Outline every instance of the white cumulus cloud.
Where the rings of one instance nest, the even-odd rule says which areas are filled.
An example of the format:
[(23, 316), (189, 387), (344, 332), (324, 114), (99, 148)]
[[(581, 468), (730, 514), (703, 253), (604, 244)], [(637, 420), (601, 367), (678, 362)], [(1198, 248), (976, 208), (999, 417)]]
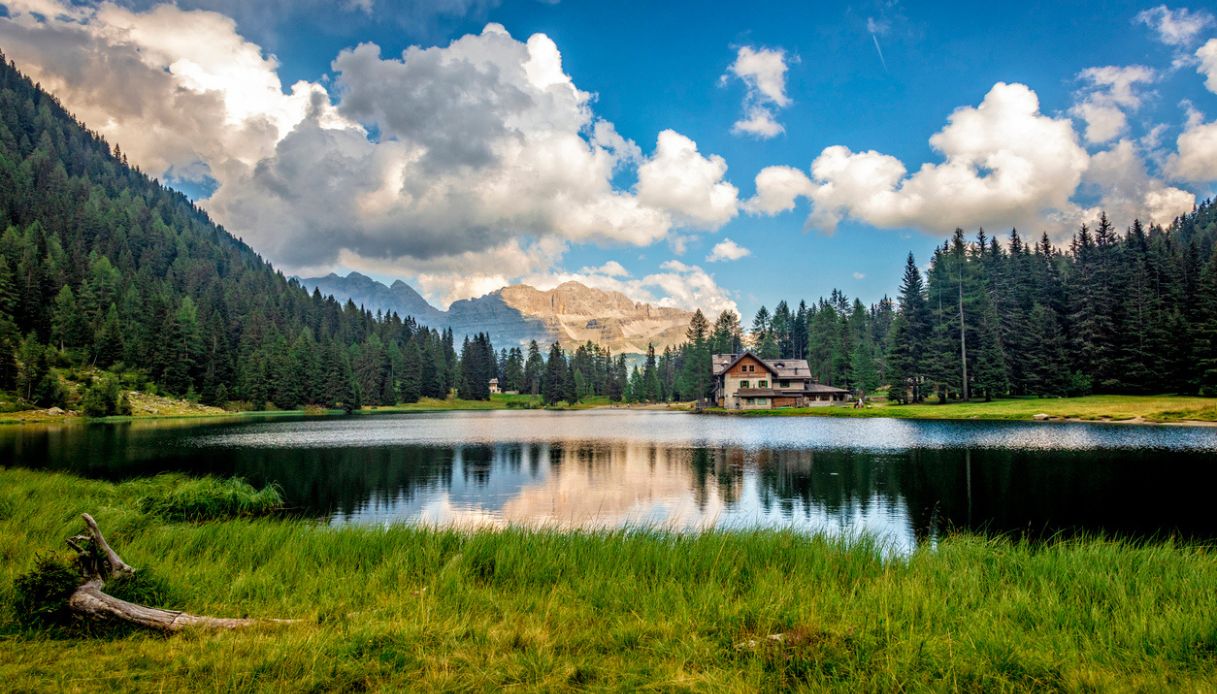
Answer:
[(745, 84), (744, 117), (733, 124), (733, 132), (749, 134), (765, 140), (784, 132), (784, 128), (776, 119), (776, 111), (789, 105), (791, 101), (786, 92), (786, 74), (788, 70), (787, 54), (781, 49), (756, 48), (744, 46), (738, 49), (735, 61), (728, 68), (728, 74), (723, 75), (722, 81), (733, 75)]
[(854, 152), (843, 146), (827, 147), (810, 167), (815, 185), (811, 226), (832, 231), (843, 218), (854, 218), (881, 228), (913, 227), (941, 232), (944, 227), (1027, 225), (1048, 213), (1069, 208), (1069, 197), (1078, 185), (1089, 161), (1068, 120), (1041, 115), (1037, 95), (1025, 85), (997, 83), (978, 106), (958, 108), (949, 118), (947, 126), (930, 138), (930, 145), (944, 156), (941, 163), (927, 163), (911, 175), (897, 158), (874, 151)]
[(1196, 51), (1195, 56), (1198, 60), (1197, 71), (1203, 75), (1206, 79), (1205, 83), (1208, 90), (1217, 94), (1217, 37), (1208, 41)]
[(1085, 219), (1096, 217), (1100, 210), (1106, 211), (1109, 217), (1119, 220), (1138, 218), (1148, 222), (1166, 225), (1177, 216), (1193, 210), (1195, 202), (1194, 194), (1168, 185), (1148, 175), (1141, 156), (1131, 139), (1122, 139), (1111, 148), (1093, 155), (1084, 180), (1100, 197), (1097, 207), (1084, 211), (1081, 216)]
[[(9, 56), (150, 174), (214, 182), (214, 194), (200, 203), (219, 221), (289, 272), (342, 266), (416, 278), (425, 292), (446, 302), (531, 273), (553, 271), (573, 243), (644, 246), (681, 236), (680, 228), (715, 229), (736, 216), (738, 191), (723, 178), (727, 164), (721, 157), (701, 154), (693, 141), (672, 131), (663, 132), (651, 157), (592, 111), (592, 95), (579, 89), (564, 69), (559, 48), (543, 33), (519, 41), (497, 23), (443, 46), (406, 48), (399, 56), (384, 56), (374, 43), (342, 51), (332, 63), (334, 79), (281, 84), (277, 59), (239, 33), (236, 21), (223, 14), (163, 3), (138, 9), (110, 2), (86, 5), (64, 0), (13, 0), (0, 20), (0, 42)], [(636, 189), (616, 187), (614, 177), (623, 169), (637, 168)], [(371, 2), (355, 2), (356, 11), (375, 7)]]
[(1155, 31), (1159, 40), (1168, 45), (1179, 47), (1191, 46), (1199, 34), (1207, 28), (1214, 26), (1214, 16), (1206, 11), (1193, 11), (1186, 8), (1172, 9), (1163, 4), (1140, 12), (1135, 18), (1136, 22), (1147, 26)]
[(1187, 125), (1176, 141), (1176, 152), (1170, 155), (1166, 161), (1165, 170), (1176, 179), (1196, 183), (1204, 183), (1217, 180), (1217, 121), (1205, 122), (1202, 114), (1194, 110), (1190, 112)]
[[(872, 150), (856, 152), (842, 145), (827, 146), (811, 164), (810, 175), (789, 166), (768, 166), (756, 176), (756, 193), (742, 205), (749, 213), (774, 215), (791, 210), (802, 197), (812, 202), (807, 226), (831, 232), (846, 218), (881, 228), (914, 228), (938, 235), (954, 227), (1027, 228), (1063, 237), (1105, 208), (1113, 217), (1165, 223), (1193, 207), (1195, 196), (1147, 174), (1142, 153), (1129, 138), (1093, 156), (1082, 147), (1070, 119), (1041, 114), (1036, 93), (1024, 85), (996, 83), (978, 106), (959, 107), (949, 116), (947, 125), (930, 138), (931, 147), (943, 156), (940, 162), (928, 162), (911, 172), (899, 158)], [(1102, 102), (1117, 108), (1135, 108), (1142, 102), (1136, 86), (1155, 78), (1149, 68), (1097, 68), (1083, 72), (1083, 77), (1102, 93)], [(1217, 152), (1217, 138), (1209, 146), (1195, 116), (1193, 128), (1180, 139), (1180, 149), (1190, 156), (1176, 156), (1168, 166), (1182, 172), (1215, 171), (1200, 152)], [(1097, 205), (1081, 204), (1077, 200), (1094, 200)], [(1115, 132), (1094, 140), (1115, 137)]]
[(1137, 86), (1154, 82), (1158, 76), (1152, 68), (1136, 65), (1123, 67), (1112, 66), (1094, 67), (1083, 70), (1077, 77), (1087, 85), (1078, 95), (1078, 101), (1071, 110), (1072, 114), (1082, 119), (1086, 123), (1085, 134), (1086, 141), (1093, 144), (1106, 143), (1124, 132), (1127, 126), (1126, 111), (1134, 111), (1141, 106), (1143, 97)]
[(751, 251), (728, 238), (718, 243), (712, 248), (711, 253), (705, 258), (709, 262), (718, 262), (738, 260), (751, 255)]
[(735, 217), (739, 209), (738, 188), (724, 180), (727, 167), (725, 160), (718, 155), (704, 156), (699, 152), (695, 142), (674, 130), (664, 130), (659, 134), (654, 155), (638, 168), (637, 198), (643, 205), (669, 211), (687, 226), (708, 229), (717, 229)]

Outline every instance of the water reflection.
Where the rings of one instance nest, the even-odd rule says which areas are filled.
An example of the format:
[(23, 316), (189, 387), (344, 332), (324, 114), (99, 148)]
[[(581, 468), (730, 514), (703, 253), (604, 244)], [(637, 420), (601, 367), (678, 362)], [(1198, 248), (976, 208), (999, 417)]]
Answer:
[(732, 419), (640, 412), (606, 413), (489, 413), (190, 423), (0, 428), (0, 456), (22, 465), (73, 470), (81, 474), (118, 479), (170, 470), (242, 476), (256, 484), (277, 483), (296, 510), (340, 524), (424, 523), (444, 526), (582, 528), (652, 527), (674, 529), (781, 527), (807, 532), (874, 534), (903, 549), (953, 529), (1042, 534), (1086, 532), (1138, 537), (1173, 534), (1209, 539), (1217, 537), (1217, 522), (1209, 512), (1217, 429), (1114, 426), (921, 422), (886, 420)]

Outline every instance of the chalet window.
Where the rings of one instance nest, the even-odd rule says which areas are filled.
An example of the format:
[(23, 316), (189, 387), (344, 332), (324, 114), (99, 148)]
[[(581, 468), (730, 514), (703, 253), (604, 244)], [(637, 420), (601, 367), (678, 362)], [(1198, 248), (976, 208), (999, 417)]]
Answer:
[(787, 380), (784, 380), (780, 381), (780, 387), (784, 388), (788, 388), (789, 386), (789, 381)]
[(768, 381), (764, 380), (759, 380), (757, 386), (759, 388), (767, 388), (769, 384), (768, 385)]
[(746, 380), (742, 380), (741, 379), (739, 388), (746, 388), (750, 387), (750, 381)]

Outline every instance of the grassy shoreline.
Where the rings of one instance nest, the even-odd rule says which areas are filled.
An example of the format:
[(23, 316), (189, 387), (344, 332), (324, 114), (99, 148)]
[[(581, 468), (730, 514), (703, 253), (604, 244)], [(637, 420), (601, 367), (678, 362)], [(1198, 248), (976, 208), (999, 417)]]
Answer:
[(881, 402), (859, 410), (848, 406), (834, 406), (767, 410), (731, 411), (716, 408), (705, 411), (712, 414), (749, 417), (792, 416), (919, 419), (935, 420), (1062, 421), (1163, 424), (1211, 425), (1217, 422), (1217, 399), (1192, 396), (1162, 395), (1093, 395), (1071, 398), (1014, 398), (982, 402), (901, 405)]
[[(1062, 421), (1217, 426), (1217, 399), (1174, 395), (1093, 395), (1070, 398), (1012, 398), (983, 402), (902, 405), (880, 402), (861, 409), (839, 406), (742, 411), (732, 411), (716, 408), (704, 410), (706, 414), (748, 417), (829, 417), (919, 419), (933, 420)], [(537, 409), (564, 411), (614, 408), (627, 409), (692, 411), (692, 403), (675, 403), (651, 405), (631, 405), (610, 402), (607, 398), (597, 397), (575, 404), (543, 405), (538, 396), (518, 395), (494, 395), (490, 401), (424, 398), (417, 402), (386, 406), (367, 406), (353, 413), (359, 415), (429, 412)], [(125, 422), (157, 419), (344, 415), (345, 411), (320, 409), (231, 411), (201, 407), (169, 408), (164, 411), (127, 416), (90, 419), (71, 413), (43, 415), (36, 411), (0, 414), (0, 425), (57, 423), (77, 421)]]
[[(0, 469), (0, 677), (15, 690), (93, 691), (103, 681), (134, 692), (167, 689), (350, 690), (450, 689), (609, 690), (663, 689), (762, 690), (802, 687), (818, 690), (1210, 690), (1217, 686), (1217, 553), (1208, 547), (1160, 542), (1140, 545), (1097, 539), (1036, 545), (966, 536), (951, 537), (906, 557), (892, 557), (872, 542), (819, 538), (774, 531), (685, 535), (655, 533), (457, 532), (400, 527), (332, 528), (305, 521), (244, 519), (176, 524), (141, 511), (138, 497), (149, 485), (95, 482), (55, 473)], [(301, 619), (288, 627), (174, 637), (53, 633), (19, 626), (11, 614), (13, 578), (78, 530), (80, 511), (92, 512), (124, 559), (168, 583), (171, 607), (205, 613)]]
[[(453, 397), (445, 399), (423, 397), (418, 402), (379, 406), (366, 406), (349, 414), (363, 415), (456, 411), (525, 410), (570, 411), (613, 408), (655, 410), (690, 410), (692, 405), (681, 403), (642, 405), (629, 405), (611, 402), (607, 397), (595, 397), (573, 404), (544, 405), (539, 396), (523, 395), (493, 395), (490, 401), (465, 400)], [(48, 414), (46, 410), (27, 410), (0, 414), (0, 425), (78, 422), (122, 422), (167, 419), (196, 419), (254, 417), (348, 415), (344, 409), (309, 408), (288, 410), (225, 410), (214, 407), (196, 406), (167, 408), (163, 411), (130, 415), (88, 418), (71, 411)]]

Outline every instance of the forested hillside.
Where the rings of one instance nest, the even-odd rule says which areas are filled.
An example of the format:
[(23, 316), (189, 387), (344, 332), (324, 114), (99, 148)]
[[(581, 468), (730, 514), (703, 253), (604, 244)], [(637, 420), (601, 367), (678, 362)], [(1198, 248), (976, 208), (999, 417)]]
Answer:
[[(67, 396), (52, 367), (86, 372), (95, 411), (114, 411), (120, 402), (118, 373), (128, 387), (154, 386), (165, 392), (219, 404), (237, 399), (256, 407), (268, 402), (284, 407), (310, 403), (347, 406), (446, 394), (462, 377), (452, 335), (418, 329), (408, 317), (381, 317), (302, 290), (219, 226), (188, 199), (127, 165), (122, 153), (88, 130), (6, 60), (0, 63), (0, 250), (0, 390), (15, 390), (20, 398), (37, 405), (63, 404)], [(114, 372), (95, 377), (97, 367)]]

